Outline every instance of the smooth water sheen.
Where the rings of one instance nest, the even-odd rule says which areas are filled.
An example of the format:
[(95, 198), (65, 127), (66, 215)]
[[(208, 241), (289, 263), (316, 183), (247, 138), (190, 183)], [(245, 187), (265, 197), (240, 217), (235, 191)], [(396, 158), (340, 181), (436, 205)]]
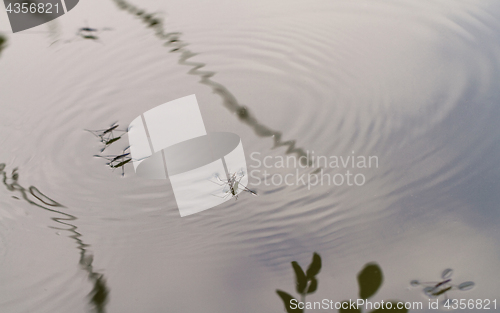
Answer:
[[(283, 304), (274, 290), (279, 289), (295, 294), (291, 260), (307, 267), (315, 250), (323, 260), (317, 293), (307, 297), (308, 301), (357, 299), (356, 275), (366, 262), (378, 262), (384, 273), (383, 286), (371, 301), (390, 299), (429, 302), (422, 289), (410, 286), (410, 280), (438, 281), (444, 268), (453, 268), (453, 282), (474, 281), (475, 287), (469, 291), (453, 290), (447, 296), (454, 298), (499, 300), (499, 256), (500, 118), (500, 21), (500, 3), (492, 0), (423, 0), (217, 1), (86, 1), (55, 21), (18, 34), (10, 34), (5, 12), (0, 13), (0, 32), (8, 38), (0, 55), (0, 161), (3, 165), (0, 189), (0, 311), (8, 313), (127, 312), (283, 312)], [(102, 129), (117, 121), (121, 130), (142, 113), (158, 105), (191, 94), (197, 95), (207, 131), (237, 133), (242, 139), (250, 171), (257, 169), (248, 186), (259, 193), (258, 198), (247, 194), (206, 211), (181, 219), (169, 183), (136, 177), (131, 165), (113, 171), (98, 157), (103, 144), (87, 130)], [(332, 169), (312, 162), (292, 168), (256, 168), (259, 160), (311, 156), (377, 156), (378, 167), (350, 169), (367, 177), (364, 186), (257, 185), (257, 180), (277, 174), (345, 173), (346, 169)], [(102, 29), (98, 41), (84, 40), (74, 35), (84, 25)], [(118, 154), (129, 144), (125, 135), (101, 154)], [(156, 15), (148, 19), (134, 7)]]

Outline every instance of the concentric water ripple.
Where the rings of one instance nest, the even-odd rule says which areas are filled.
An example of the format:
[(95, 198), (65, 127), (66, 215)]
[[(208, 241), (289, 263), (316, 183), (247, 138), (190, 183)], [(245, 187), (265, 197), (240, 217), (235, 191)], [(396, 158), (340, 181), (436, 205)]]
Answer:
[[(320, 283), (331, 287), (325, 292), (343, 294), (343, 283), (353, 280), (359, 264), (377, 259), (400, 276), (384, 287), (396, 294), (403, 289), (409, 268), (419, 266), (429, 271), (449, 266), (482, 278), (488, 266), (498, 265), (498, 251), (486, 239), (500, 220), (496, 209), (498, 182), (498, 129), (499, 23), (495, 17), (500, 8), (495, 2), (413, 1), (341, 1), (258, 3), (244, 10), (236, 4), (169, 4), (153, 2), (132, 4), (153, 13), (158, 7), (168, 12), (160, 35), (141, 18), (115, 6), (114, 1), (101, 5), (106, 16), (94, 16), (90, 22), (115, 29), (102, 34), (101, 43), (81, 41), (49, 46), (46, 39), (11, 38), (0, 59), (0, 76), (2, 112), (0, 162), (6, 163), (9, 171), (18, 166), (23, 187), (34, 186), (66, 207), (63, 212), (74, 217), (71, 223), (78, 231), (54, 229), (61, 215), (13, 198), (14, 194), (3, 187), (0, 214), (0, 265), (14, 269), (13, 274), (2, 271), (0, 306), (8, 312), (50, 312), (89, 311), (89, 292), (103, 281), (110, 292), (108, 312), (165, 308), (163, 300), (147, 301), (154, 294), (169, 294), (170, 307), (192, 312), (202, 306), (180, 290), (192, 288), (208, 299), (204, 308), (210, 312), (229, 310), (221, 298), (241, 299), (258, 298), (270, 306), (263, 309), (256, 302), (233, 312), (276, 311), (281, 307), (272, 291), (282, 284), (292, 288), (290, 260), (307, 261), (312, 251), (319, 251), (328, 266)], [(233, 131), (242, 137), (249, 166), (256, 163), (249, 157), (254, 151), (275, 159), (312, 151), (317, 156), (378, 156), (379, 168), (351, 169), (367, 178), (363, 187), (343, 186), (263, 185), (250, 180), (259, 197), (246, 196), (188, 218), (180, 219), (169, 183), (134, 177), (132, 167), (125, 167), (125, 178), (110, 170), (95, 154), (117, 154), (129, 144), (126, 135), (101, 153), (102, 143), (85, 129), (101, 129), (117, 121), (123, 130), (139, 114), (159, 104), (193, 93), (197, 95), (208, 131)], [(314, 166), (306, 168), (267, 168), (268, 175), (312, 175), (316, 169), (332, 176), (345, 170)], [(98, 4), (89, 0), (71, 19), (60, 19), (68, 37)], [(475, 281), (484, 287), (482, 297), (490, 296), (499, 283), (494, 280)], [(475, 252), (467, 256), (458, 257), (459, 241)], [(38, 50), (36, 61), (27, 57), (27, 50)], [(470, 266), (480, 259), (486, 260), (484, 269)], [(86, 267), (81, 264), (92, 255), (95, 261)], [(233, 282), (234, 275), (245, 281)], [(30, 268), (33, 275), (23, 275)]]

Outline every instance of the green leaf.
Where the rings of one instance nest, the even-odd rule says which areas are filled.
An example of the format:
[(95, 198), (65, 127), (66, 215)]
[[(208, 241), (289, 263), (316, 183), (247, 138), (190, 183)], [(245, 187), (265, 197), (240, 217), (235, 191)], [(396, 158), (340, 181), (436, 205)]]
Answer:
[[(349, 306), (349, 302), (350, 301), (342, 301), (342, 304), (340, 310), (339, 308), (339, 313), (361, 313), (363, 312), (359, 309), (354, 309)], [(345, 306), (347, 307), (347, 309), (341, 308)], [(344, 305), (344, 303), (348, 303), (347, 305)]]
[[(404, 308), (400, 309), (397, 308), (397, 304), (398, 302), (401, 303), (401, 301), (390, 300), (388, 301), (384, 301), (384, 305), (383, 307), (376, 310), (371, 311), (370, 313), (376, 313), (392, 311), (393, 312), (399, 312), (404, 313), (408, 312), (408, 309)], [(390, 309), (388, 308), (387, 307), (387, 303), (391, 303), (392, 305)]]
[(307, 294), (311, 294), (315, 292), (317, 289), (318, 285), (318, 281), (317, 279), (313, 277), (311, 280), (311, 282), (307, 291)]
[(383, 280), (382, 269), (375, 263), (369, 263), (365, 265), (363, 270), (358, 274), (357, 278), (359, 286), (359, 295), (361, 299), (367, 299), (375, 294), (382, 284)]
[(306, 276), (308, 280), (310, 280), (316, 276), (319, 272), (321, 268), (322, 263), (321, 261), (321, 257), (315, 252), (314, 252), (311, 264), (310, 264), (308, 270), (307, 268)]
[(291, 263), (293, 268), (295, 272), (296, 280), (296, 289), (298, 293), (303, 294), (307, 285), (307, 279), (305, 274), (299, 264), (295, 261), (294, 261), (292, 262)]
[[(303, 309), (297, 309), (299, 308), (293, 309), (291, 307), (291, 300), (297, 300), (287, 293), (280, 290), (276, 290), (276, 291), (278, 295), (282, 300), (286, 309), (287, 313), (303, 313)], [(294, 302), (297, 303), (299, 302)]]

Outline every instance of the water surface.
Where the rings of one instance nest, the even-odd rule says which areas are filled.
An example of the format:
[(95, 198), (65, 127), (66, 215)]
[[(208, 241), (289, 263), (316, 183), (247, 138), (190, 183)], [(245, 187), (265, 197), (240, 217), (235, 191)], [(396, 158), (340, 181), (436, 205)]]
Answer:
[[(384, 271), (384, 284), (373, 300), (395, 299), (428, 302), (421, 289), (410, 287), (410, 280), (438, 281), (443, 270), (452, 267), (455, 282), (475, 281), (473, 290), (449, 292), (450, 298), (495, 299), (500, 285), (494, 270), (499, 266), (499, 180), (499, 65), (500, 5), (494, 1), (252, 1), (144, 1), (129, 4), (154, 14), (160, 25), (121, 7), (120, 2), (87, 0), (54, 22), (32, 29), (40, 33), (10, 34), (4, 17), (0, 27), (8, 42), (0, 55), (0, 162), (7, 179), (0, 187), (0, 307), (2, 312), (281, 312), (284, 307), (275, 292), (277, 288), (294, 292), (292, 260), (306, 266), (316, 250), (324, 260), (317, 292), (307, 298), (313, 302), (326, 298), (338, 301), (357, 297), (356, 273), (368, 262), (376, 261)], [(325, 156), (378, 156), (378, 167), (351, 170), (367, 177), (364, 186), (265, 186), (252, 177), (249, 185), (259, 193), (259, 197), (246, 196), (192, 216), (180, 218), (169, 183), (135, 177), (131, 166), (126, 165), (124, 178), (119, 170), (111, 171), (102, 159), (93, 157), (102, 148), (98, 140), (84, 129), (101, 129), (116, 121), (124, 128), (138, 115), (159, 104), (195, 93), (208, 131), (236, 132), (242, 139), (249, 167), (263, 173), (251, 156), (298, 157), (308, 152)], [(76, 30), (84, 25), (113, 29), (99, 33), (99, 41), (75, 39)], [(270, 168), (267, 175), (310, 174), (318, 168), (314, 165), (307, 168)], [(126, 136), (105, 151), (117, 154), (128, 145)], [(347, 170), (324, 168), (331, 175)], [(17, 180), (11, 177), (16, 167)]]

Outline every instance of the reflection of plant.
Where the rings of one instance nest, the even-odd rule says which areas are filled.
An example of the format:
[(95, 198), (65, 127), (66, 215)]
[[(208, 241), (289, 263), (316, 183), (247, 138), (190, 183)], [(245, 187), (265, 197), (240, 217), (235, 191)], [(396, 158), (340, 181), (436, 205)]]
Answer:
[[(299, 303), (292, 295), (280, 290), (276, 290), (278, 296), (282, 299), (287, 313), (304, 313), (305, 295), (314, 293), (318, 287), (318, 280), (316, 276), (320, 271), (322, 264), (320, 256), (315, 252), (313, 255), (312, 261), (305, 273), (298, 263), (294, 261), (291, 264), (294, 270), (296, 279), (296, 290), (300, 295), (302, 305), (301, 309)], [(364, 267), (357, 275), (357, 279), (359, 287), (359, 299), (365, 300), (373, 296), (381, 286), (383, 282), (383, 276), (381, 268), (375, 263), (367, 263)], [(406, 308), (398, 309), (397, 305), (401, 301), (388, 300), (390, 301), (382, 301), (380, 308), (374, 310), (369, 313), (378, 313), (388, 311), (393, 311), (405, 313), (409, 311)], [(363, 311), (356, 305), (359, 303), (354, 303), (347, 301), (343, 301), (338, 313), (360, 313)]]
[(464, 282), (458, 285), (451, 284), (453, 271), (452, 269), (445, 269), (441, 275), (442, 281), (438, 282), (421, 282), (417, 280), (414, 280), (409, 283), (413, 286), (418, 286), (420, 285), (425, 286), (423, 289), (424, 294), (431, 298), (437, 298), (444, 294), (445, 298), (447, 300), (447, 292), (453, 290), (461, 290), (463, 291), (472, 289), (474, 287), (475, 283), (471, 281)]
[(96, 313), (104, 313), (109, 297), (109, 289), (104, 278), (104, 275), (94, 271), (92, 267), (93, 257), (88, 250), (89, 245), (85, 243), (81, 240), (82, 235), (76, 230), (79, 228), (70, 222), (78, 219), (74, 216), (63, 212), (55, 208), (64, 208), (64, 206), (45, 195), (33, 185), (26, 189), (18, 183), (19, 177), (18, 169), (14, 168), (9, 176), (5, 170), (6, 166), (4, 163), (0, 163), (0, 177), (7, 190), (11, 192), (17, 192), (20, 197), (16, 196), (12, 196), (14, 199), (23, 200), (30, 204), (61, 216), (52, 218), (52, 220), (63, 226), (56, 227), (50, 226), (52, 228), (69, 232), (69, 237), (76, 241), (78, 250), (80, 250), (80, 259), (79, 264), (88, 274), (89, 279), (93, 284), (93, 290), (89, 293), (90, 304), (93, 306)]
[[(359, 298), (365, 300), (369, 298), (375, 294), (381, 286), (383, 282), (383, 276), (381, 268), (375, 263), (368, 263), (358, 274), (357, 278), (359, 287)], [(409, 311), (405, 308), (401, 309), (398, 309), (397, 306), (398, 301), (392, 300), (384, 301), (384, 306), (371, 312), (371, 313), (375, 313), (388, 311), (407, 312)], [(339, 311), (341, 313), (361, 313), (362, 311), (359, 307), (353, 308), (348, 307), (348, 309), (341, 308)], [(344, 301), (341, 303), (349, 303), (349, 301)], [(391, 306), (387, 305), (387, 303), (391, 303)]]
[[(313, 256), (312, 261), (305, 273), (300, 266), (296, 261), (290, 262), (294, 270), (296, 279), (296, 290), (301, 296), (301, 302), (305, 302), (305, 298), (306, 294), (310, 294), (314, 293), (317, 289), (318, 285), (318, 281), (316, 276), (319, 272), (321, 268), (321, 258), (318, 253), (314, 253)], [(284, 303), (286, 311), (289, 313), (294, 312), (299, 313), (303, 312), (303, 309), (295, 308), (296, 309), (291, 308), (291, 301), (296, 299), (292, 296), (286, 292), (279, 290), (275, 290), (280, 297)]]

